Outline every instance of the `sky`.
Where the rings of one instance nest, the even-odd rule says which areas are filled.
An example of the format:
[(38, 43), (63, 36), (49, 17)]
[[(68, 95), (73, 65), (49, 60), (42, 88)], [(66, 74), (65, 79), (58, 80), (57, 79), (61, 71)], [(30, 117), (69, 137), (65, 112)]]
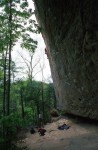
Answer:
[[(44, 49), (45, 51), (45, 46), (44, 41), (41, 34), (36, 34), (31, 36), (33, 37), (33, 38), (38, 41), (38, 46), (33, 57), (33, 66), (37, 63), (36, 67), (34, 68), (33, 75), (35, 80), (41, 81), (43, 80), (45, 82), (52, 82), (51, 76), (50, 65), (49, 67), (49, 62), (46, 55)], [(18, 67), (22, 67), (23, 69), (19, 71), (16, 75), (16, 79), (18, 78), (22, 79), (27, 77), (26, 72), (27, 72), (27, 68), (26, 63), (25, 64), (23, 59), (24, 57), (27, 61), (28, 63), (30, 60), (29, 54), (27, 50), (23, 49), (20, 48), (19, 43), (17, 43), (12, 52), (12, 59), (15, 63), (17, 68)], [(29, 0), (29, 7), (33, 9), (34, 9), (33, 1), (31, 0)], [(42, 69), (40, 68), (43, 68), (43, 79), (42, 76), (42, 71), (41, 71)], [(22, 58), (21, 56), (22, 54)]]

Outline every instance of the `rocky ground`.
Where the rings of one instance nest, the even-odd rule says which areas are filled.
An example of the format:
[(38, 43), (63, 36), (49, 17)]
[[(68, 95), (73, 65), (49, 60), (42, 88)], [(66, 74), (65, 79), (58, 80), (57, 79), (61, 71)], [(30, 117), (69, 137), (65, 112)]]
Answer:
[[(98, 150), (98, 124), (97, 122), (82, 120), (73, 119), (69, 117), (62, 117), (57, 120), (53, 122), (46, 125), (45, 126), (44, 128), (47, 130), (46, 134), (43, 136), (39, 136), (39, 133), (37, 132), (34, 134), (30, 134), (30, 132), (25, 133), (25, 138), (22, 140), (17, 142), (17, 145), (20, 147), (26, 147), (30, 150)], [(58, 125), (63, 125), (61, 124), (65, 123), (68, 125), (70, 125), (70, 128), (66, 130), (58, 130)]]

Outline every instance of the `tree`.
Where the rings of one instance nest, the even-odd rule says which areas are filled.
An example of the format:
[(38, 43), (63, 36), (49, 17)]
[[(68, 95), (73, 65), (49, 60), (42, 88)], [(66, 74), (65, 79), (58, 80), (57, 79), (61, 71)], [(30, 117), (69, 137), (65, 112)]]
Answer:
[[(33, 53), (37, 44), (38, 43), (31, 38), (29, 33), (26, 33), (27, 31), (29, 32), (31, 27), (33, 28), (31, 24), (32, 20), (33, 21), (30, 17), (32, 16), (32, 11), (28, 9), (28, 2), (26, 0), (22, 1), (10, 0), (3, 0), (0, 2), (0, 6), (2, 7), (2, 10), (0, 14), (1, 22), (2, 26), (0, 27), (1, 33), (1, 39), (2, 39), (0, 43), (1, 47), (2, 47), (2, 51), (5, 51), (6, 49), (7, 53), (9, 62), (7, 65), (8, 65), (8, 73), (7, 90), (7, 114), (9, 115), (10, 96), (11, 76), (11, 71), (10, 73), (11, 67), (11, 52), (13, 48), (13, 47), (20, 37), (22, 42), (21, 46), (26, 48), (27, 49), (32, 50)], [(37, 30), (32, 30), (32, 32), (36, 31)], [(5, 45), (1, 44), (4, 43), (5, 43)]]
[[(30, 17), (32, 16), (32, 12), (28, 7), (28, 3), (26, 0), (22, 1), (18, 0), (3, 0), (1, 1), (0, 2), (0, 9), (1, 7), (0, 16), (0, 53), (2, 54), (4, 62), (3, 61), (3, 66), (4, 84), (3, 89), (4, 87), (3, 102), (3, 116), (7, 115), (8, 117), (10, 114), (10, 110), (11, 96), (10, 98), (11, 90), (11, 62), (12, 64), (11, 53), (12, 51), (14, 46), (18, 40), (19, 39), (21, 39), (21, 46), (26, 48), (27, 49), (31, 49), (33, 50), (37, 44), (30, 36), (29, 32), (27, 37), (27, 31), (33, 32), (37, 31), (35, 30), (37, 29), (31, 29), (31, 31), (30, 30), (31, 26), (33, 28), (31, 22), (30, 24), (30, 20), (32, 20)], [(26, 25), (27, 23), (27, 27)], [(23, 43), (24, 41), (24, 45)]]
[[(40, 57), (38, 60), (37, 59), (35, 63), (33, 60), (34, 53), (29, 51), (29, 53), (28, 51), (29, 57), (27, 58), (24, 56), (19, 52), (18, 52), (21, 57), (23, 60), (23, 62), (26, 67), (25, 66), (25, 71), (22, 72), (27, 75), (27, 77), (30, 81), (31, 83), (34, 78), (36, 74), (40, 72), (40, 70), (38, 70), (34, 75), (34, 70), (40, 62)], [(22, 70), (23, 70), (23, 69), (22, 68)]]

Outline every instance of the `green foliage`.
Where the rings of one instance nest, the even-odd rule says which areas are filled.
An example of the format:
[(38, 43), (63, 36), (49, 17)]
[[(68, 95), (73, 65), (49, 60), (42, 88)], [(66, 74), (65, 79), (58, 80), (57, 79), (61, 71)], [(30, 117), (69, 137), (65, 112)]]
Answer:
[(28, 126), (32, 124), (34, 120), (33, 121), (34, 115), (33, 111), (31, 107), (26, 107), (25, 110), (25, 121), (26, 119), (25, 125)]
[(28, 7), (28, 3), (29, 2), (26, 1), (22, 2), (23, 3), (19, 6), (23, 9), (25, 9), (25, 7)]
[[(6, 48), (10, 41), (10, 37), (12, 42), (12, 46), (14, 46), (18, 40), (18, 39), (22, 37), (22, 42), (21, 44), (22, 48), (28, 49), (29, 50), (33, 52), (34, 52), (37, 47), (37, 41), (33, 40), (30, 36), (30, 32), (35, 33), (37, 33), (38, 29), (38, 27), (36, 23), (35, 20), (31, 19), (33, 14), (32, 12), (33, 11), (28, 8), (28, 2), (26, 1), (12, 0), (10, 1), (2, 0), (0, 4), (1, 8), (2, 6), (2, 11), (0, 13), (0, 51), (4, 50)], [(11, 38), (10, 36), (10, 31), (11, 33)], [(10, 18), (11, 20), (8, 19)], [(26, 32), (29, 31), (28, 33)], [(34, 25), (36, 24), (36, 26)]]
[[(36, 81), (33, 81), (31, 82), (28, 80), (25, 85), (25, 89), (24, 90), (26, 95), (25, 96), (25, 101), (30, 102), (30, 101), (34, 101), (35, 103), (40, 99), (41, 89), (41, 83)], [(29, 92), (28, 90), (29, 88)]]
[(3, 124), (5, 128), (9, 129), (10, 132), (16, 132), (18, 128), (22, 128), (24, 126), (24, 122), (20, 116), (20, 114), (16, 113), (12, 113), (8, 116), (4, 116), (0, 119), (0, 123), (2, 126)]
[(23, 42), (21, 45), (21, 47), (27, 49), (31, 52), (34, 53), (36, 48), (37, 48), (37, 41), (33, 40), (29, 35), (30, 34), (26, 34), (22, 36)]
[(0, 71), (0, 81), (4, 80), (3, 79), (3, 73), (1, 69)]

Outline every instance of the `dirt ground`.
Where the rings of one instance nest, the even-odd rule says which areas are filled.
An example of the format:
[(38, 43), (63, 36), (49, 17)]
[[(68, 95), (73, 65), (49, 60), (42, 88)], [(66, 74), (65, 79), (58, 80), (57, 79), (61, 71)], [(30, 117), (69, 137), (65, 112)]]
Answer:
[[(22, 147), (26, 147), (30, 150), (98, 150), (98, 123), (93, 122), (88, 122), (84, 120), (82, 121), (66, 117), (61, 117), (59, 120), (55, 121), (44, 126), (44, 127), (47, 131), (45, 135), (41, 137), (37, 131), (35, 134), (30, 134), (30, 132), (25, 133), (25, 137), (23, 140), (18, 142), (17, 145)], [(63, 125), (61, 124), (65, 123), (68, 125), (70, 125), (70, 128), (66, 130), (58, 130), (58, 125)]]

